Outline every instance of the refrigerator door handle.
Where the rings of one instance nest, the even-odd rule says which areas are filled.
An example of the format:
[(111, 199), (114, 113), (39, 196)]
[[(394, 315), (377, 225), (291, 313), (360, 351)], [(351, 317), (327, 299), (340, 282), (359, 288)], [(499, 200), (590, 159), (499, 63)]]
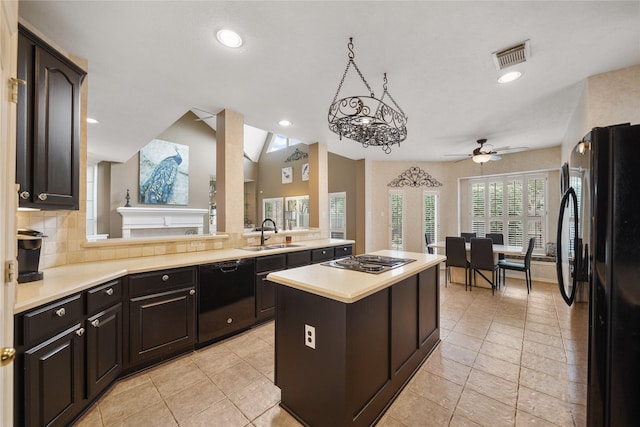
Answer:
[[(578, 257), (578, 250), (577, 246), (578, 238), (578, 212), (577, 199), (574, 188), (570, 187), (565, 193), (561, 201), (558, 221), (556, 245), (557, 245), (556, 260), (556, 268), (558, 281), (560, 292), (567, 305), (571, 306), (575, 299), (576, 287), (576, 281), (578, 272), (576, 269), (576, 261)], [(565, 209), (568, 205), (569, 197), (573, 206), (573, 211), (576, 215), (574, 222), (574, 239), (573, 244), (574, 248), (573, 271), (571, 275), (572, 285), (570, 296), (567, 293), (564, 284), (564, 278), (562, 272), (562, 226), (564, 217)]]

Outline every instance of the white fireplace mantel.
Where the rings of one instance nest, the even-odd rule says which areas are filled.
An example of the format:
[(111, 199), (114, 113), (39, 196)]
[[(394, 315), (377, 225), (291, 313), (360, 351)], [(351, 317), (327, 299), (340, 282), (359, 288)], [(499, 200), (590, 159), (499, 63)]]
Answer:
[(208, 213), (208, 209), (191, 209), (156, 207), (120, 207), (115, 210), (122, 216), (122, 238), (138, 237), (177, 235), (204, 234), (204, 226)]

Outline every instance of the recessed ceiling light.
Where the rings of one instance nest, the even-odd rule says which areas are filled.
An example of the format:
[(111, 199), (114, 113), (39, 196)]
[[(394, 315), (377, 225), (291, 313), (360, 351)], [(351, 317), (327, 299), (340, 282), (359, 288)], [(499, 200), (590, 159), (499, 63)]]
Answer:
[(501, 83), (508, 83), (513, 81), (516, 80), (521, 77), (522, 73), (518, 71), (513, 71), (504, 74), (498, 78), (498, 82)]
[(227, 29), (222, 29), (217, 32), (216, 36), (219, 42), (228, 47), (235, 48), (240, 47), (243, 43), (242, 39), (239, 34), (234, 31)]
[(92, 124), (98, 124), (99, 122), (99, 121), (93, 118), (87, 117), (86, 120), (87, 123)]
[(279, 125), (285, 127), (291, 126), (292, 124), (289, 120), (283, 119), (278, 122)]

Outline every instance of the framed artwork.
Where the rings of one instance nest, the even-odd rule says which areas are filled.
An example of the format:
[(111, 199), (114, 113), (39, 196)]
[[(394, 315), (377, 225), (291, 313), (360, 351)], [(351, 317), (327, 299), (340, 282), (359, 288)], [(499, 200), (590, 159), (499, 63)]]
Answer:
[(189, 201), (189, 146), (162, 140), (155, 139), (140, 150), (139, 159), (139, 185), (140, 203), (147, 204), (187, 205)]
[(282, 184), (291, 183), (293, 182), (293, 174), (292, 167), (284, 167), (286, 168), (282, 168)]
[(302, 165), (302, 181), (308, 181), (309, 179), (309, 163), (306, 163)]

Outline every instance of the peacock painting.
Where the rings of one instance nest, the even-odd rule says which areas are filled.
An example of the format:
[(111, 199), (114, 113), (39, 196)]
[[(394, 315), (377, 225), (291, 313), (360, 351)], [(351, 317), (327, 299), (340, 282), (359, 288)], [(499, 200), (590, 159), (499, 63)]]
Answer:
[(140, 151), (140, 202), (146, 204), (165, 204), (184, 205), (188, 204), (188, 146), (156, 139), (151, 142)]

